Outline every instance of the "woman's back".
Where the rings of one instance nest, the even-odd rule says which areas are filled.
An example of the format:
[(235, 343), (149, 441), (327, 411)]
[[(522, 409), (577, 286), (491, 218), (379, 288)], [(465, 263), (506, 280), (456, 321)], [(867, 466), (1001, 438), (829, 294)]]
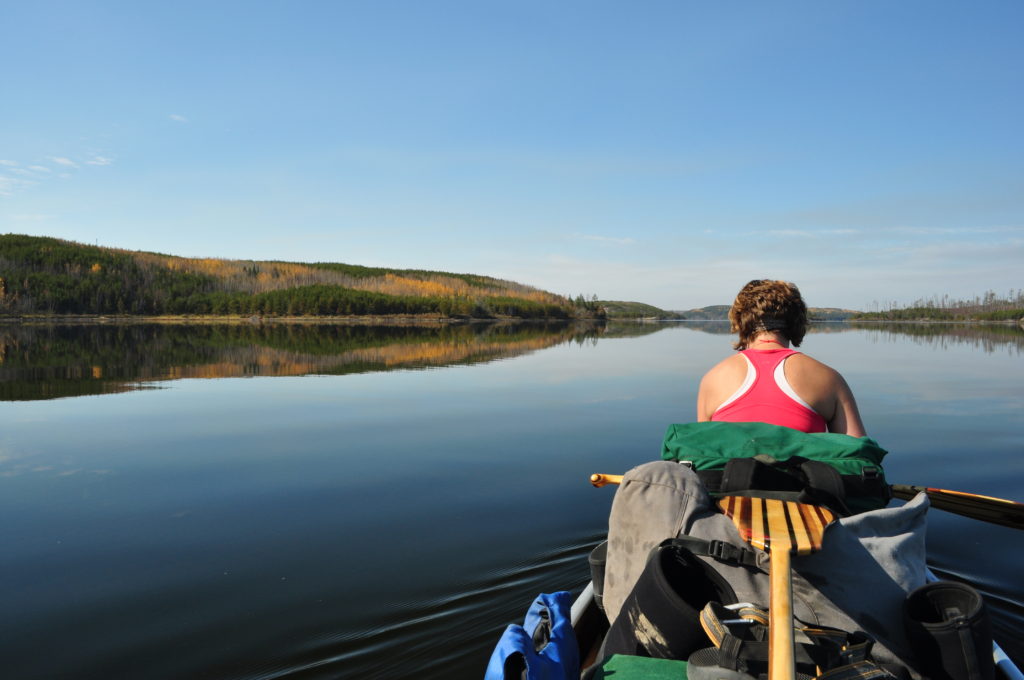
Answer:
[(731, 307), (729, 315), (733, 331), (740, 334), (735, 347), (743, 352), (721, 361), (702, 378), (698, 396), (697, 421), (720, 420), (736, 422), (767, 422), (810, 432), (830, 431), (859, 437), (866, 435), (852, 392), (840, 374), (828, 366), (806, 355), (790, 349), (790, 343), (799, 347), (806, 330), (806, 306), (794, 284), (780, 281), (754, 280), (744, 287)]
[(853, 396), (841, 375), (826, 365), (804, 354), (777, 345), (774, 349), (745, 351), (726, 359), (709, 371), (702, 381), (698, 402), (698, 419), (740, 422), (767, 422), (809, 432), (830, 431), (865, 436)]

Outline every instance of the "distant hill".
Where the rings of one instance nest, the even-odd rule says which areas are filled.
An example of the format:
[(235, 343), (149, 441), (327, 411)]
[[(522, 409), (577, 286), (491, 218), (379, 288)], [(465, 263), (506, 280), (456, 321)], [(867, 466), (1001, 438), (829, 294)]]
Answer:
[(597, 305), (604, 309), (608, 318), (613, 319), (638, 319), (638, 318), (671, 320), (684, 318), (680, 313), (660, 309), (654, 306), (638, 302), (618, 301), (597, 301)]
[(839, 308), (809, 308), (808, 313), (811, 320), (832, 321), (845, 321), (860, 313), (859, 311)]
[[(728, 320), (728, 312), (731, 305), (716, 305), (680, 312), (689, 320)], [(812, 320), (833, 321), (847, 320), (860, 312), (837, 308), (808, 308), (808, 315)]]
[(561, 319), (600, 317), (600, 309), (522, 284), (480, 275), (364, 267), (338, 263), (302, 263), (182, 257), (86, 245), (47, 237), (0, 234), (0, 314), (171, 315), (350, 316), (408, 315), (442, 317)]
[(688, 320), (727, 320), (730, 305), (717, 305), (687, 310), (680, 313)]

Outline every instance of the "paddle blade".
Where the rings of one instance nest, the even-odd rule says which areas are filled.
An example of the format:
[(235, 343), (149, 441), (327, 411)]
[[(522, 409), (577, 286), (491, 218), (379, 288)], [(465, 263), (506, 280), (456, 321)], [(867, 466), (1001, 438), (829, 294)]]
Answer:
[(728, 496), (718, 500), (719, 507), (733, 522), (743, 539), (754, 546), (767, 551), (778, 549), (803, 555), (820, 550), (825, 529), (834, 521), (836, 515), (826, 508), (789, 501), (739, 496)]

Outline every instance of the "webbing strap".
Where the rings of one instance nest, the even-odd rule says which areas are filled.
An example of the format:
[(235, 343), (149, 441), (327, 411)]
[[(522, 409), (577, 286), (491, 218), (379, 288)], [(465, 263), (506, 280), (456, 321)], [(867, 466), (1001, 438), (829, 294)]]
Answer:
[(753, 490), (783, 495), (780, 499), (790, 499), (809, 504), (824, 505), (844, 516), (852, 514), (845, 503), (846, 487), (844, 479), (834, 467), (825, 463), (797, 456), (780, 461), (763, 454), (752, 457), (729, 459), (720, 475), (697, 472), (699, 476), (709, 491), (727, 495), (742, 495)]
[(893, 680), (894, 676), (873, 662), (869, 661), (860, 661), (838, 667), (821, 673), (815, 680)]
[(845, 503), (846, 492), (842, 478), (835, 468), (823, 462), (810, 460), (806, 460), (799, 465), (800, 471), (805, 475), (807, 482), (806, 492), (813, 498), (819, 499), (829, 506), (834, 507), (847, 516), (851, 513)]
[[(839, 629), (816, 626), (796, 626), (796, 638), (795, 661), (800, 664), (811, 664), (828, 671), (819, 677), (829, 680), (875, 680), (894, 677), (870, 659), (869, 655), (874, 641), (864, 633), (847, 633)], [(716, 602), (709, 602), (700, 613), (700, 624), (718, 651), (718, 665), (731, 669), (744, 668), (747, 662), (767, 662), (769, 655), (767, 635), (768, 629), (768, 616), (766, 612), (752, 605), (736, 605), (728, 607)], [(729, 625), (741, 625), (738, 636), (732, 632)]]
[(755, 629), (755, 637), (762, 637), (768, 623), (768, 616), (767, 612), (752, 605), (728, 607), (713, 601), (708, 603), (700, 613), (700, 622), (702, 627), (715, 647), (722, 647), (726, 640), (732, 637), (725, 621), (734, 621), (738, 619), (758, 624), (763, 627)]
[(721, 540), (707, 540), (692, 536), (684, 535), (663, 541), (661, 545), (673, 545), (685, 548), (695, 555), (711, 557), (720, 562), (737, 565), (741, 565), (760, 569), (764, 571), (758, 561), (763, 560), (757, 552), (751, 549), (737, 546)]

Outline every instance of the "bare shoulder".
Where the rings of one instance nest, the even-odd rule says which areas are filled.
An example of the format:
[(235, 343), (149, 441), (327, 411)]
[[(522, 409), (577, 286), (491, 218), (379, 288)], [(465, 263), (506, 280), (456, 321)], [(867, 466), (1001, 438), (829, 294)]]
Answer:
[(741, 385), (746, 375), (747, 363), (743, 356), (739, 354), (735, 354), (721, 361), (710, 369), (703, 377), (700, 383), (697, 408), (698, 421), (709, 420), (714, 411)]
[(845, 383), (840, 373), (826, 364), (802, 353), (798, 353), (790, 356), (786, 363), (786, 375), (788, 380), (807, 383), (818, 387), (835, 388)]
[(826, 364), (804, 354), (795, 354), (788, 359), (785, 366), (786, 377), (796, 392), (827, 420), (830, 432), (844, 433), (859, 437), (865, 434), (857, 405), (849, 385), (840, 373)]
[(724, 359), (710, 369), (704, 376), (702, 380), (702, 385), (712, 385), (724, 380), (729, 381), (737, 377), (741, 383), (745, 376), (747, 368), (746, 362), (742, 355), (736, 354)]

